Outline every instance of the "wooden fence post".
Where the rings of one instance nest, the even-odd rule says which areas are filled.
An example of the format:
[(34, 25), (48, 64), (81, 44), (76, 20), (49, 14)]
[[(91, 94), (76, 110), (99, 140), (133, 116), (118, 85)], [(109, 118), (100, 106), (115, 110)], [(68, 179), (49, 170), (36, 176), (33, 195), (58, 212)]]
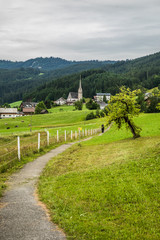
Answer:
[(71, 141), (73, 137), (73, 133), (71, 129)]
[(18, 135), (17, 139), (18, 149), (18, 159), (21, 160), (20, 151), (20, 137)]
[(66, 129), (65, 131), (65, 143), (66, 141)]

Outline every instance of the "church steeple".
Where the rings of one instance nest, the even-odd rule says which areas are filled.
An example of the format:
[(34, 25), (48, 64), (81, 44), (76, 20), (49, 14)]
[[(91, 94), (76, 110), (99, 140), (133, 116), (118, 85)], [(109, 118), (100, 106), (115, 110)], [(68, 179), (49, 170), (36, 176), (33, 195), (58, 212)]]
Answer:
[(78, 94), (78, 100), (81, 100), (83, 97), (83, 92), (81, 84), (81, 74), (80, 77), (79, 85)]

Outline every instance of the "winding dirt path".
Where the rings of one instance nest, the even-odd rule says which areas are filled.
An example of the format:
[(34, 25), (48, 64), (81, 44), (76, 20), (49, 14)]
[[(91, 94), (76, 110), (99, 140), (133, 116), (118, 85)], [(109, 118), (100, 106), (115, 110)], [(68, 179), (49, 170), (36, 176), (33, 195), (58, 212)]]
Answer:
[(64, 233), (60, 230), (50, 221), (43, 206), (39, 202), (35, 192), (35, 185), (42, 171), (46, 164), (49, 160), (73, 145), (75, 143), (69, 143), (61, 146), (36, 159), (35, 161), (27, 164), (18, 172), (12, 175), (8, 183), (9, 187), (6, 192), (4, 196), (0, 201), (0, 240), (53, 240), (66, 240)]

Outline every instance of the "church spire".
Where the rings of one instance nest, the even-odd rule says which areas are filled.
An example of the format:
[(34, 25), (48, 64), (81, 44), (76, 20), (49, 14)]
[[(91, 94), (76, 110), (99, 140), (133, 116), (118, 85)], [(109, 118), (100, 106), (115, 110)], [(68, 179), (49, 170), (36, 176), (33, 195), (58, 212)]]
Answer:
[(79, 85), (78, 94), (78, 100), (81, 100), (83, 97), (83, 93), (81, 81), (81, 74), (80, 77)]

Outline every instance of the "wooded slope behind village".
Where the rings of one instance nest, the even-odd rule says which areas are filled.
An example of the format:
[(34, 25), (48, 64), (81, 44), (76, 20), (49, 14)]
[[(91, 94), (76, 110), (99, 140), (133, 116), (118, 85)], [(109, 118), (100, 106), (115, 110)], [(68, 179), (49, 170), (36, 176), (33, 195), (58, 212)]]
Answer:
[(95, 61), (77, 62), (73, 62), (67, 65), (63, 64), (59, 65), (59, 69), (49, 71), (33, 64), (26, 68), (22, 67), (19, 69), (0, 69), (0, 104), (14, 102), (14, 101), (32, 99), (32, 101), (51, 100), (55, 100), (60, 97), (66, 98), (69, 92), (76, 91), (78, 86), (79, 76), (82, 75), (84, 97), (93, 97), (98, 92), (109, 92), (112, 94), (119, 92), (119, 88), (123, 85), (129, 87), (133, 90), (138, 88), (143, 89), (151, 89), (160, 85), (160, 53), (156, 53), (151, 55), (133, 60), (120, 61), (116, 62), (107, 61), (101, 62)]

